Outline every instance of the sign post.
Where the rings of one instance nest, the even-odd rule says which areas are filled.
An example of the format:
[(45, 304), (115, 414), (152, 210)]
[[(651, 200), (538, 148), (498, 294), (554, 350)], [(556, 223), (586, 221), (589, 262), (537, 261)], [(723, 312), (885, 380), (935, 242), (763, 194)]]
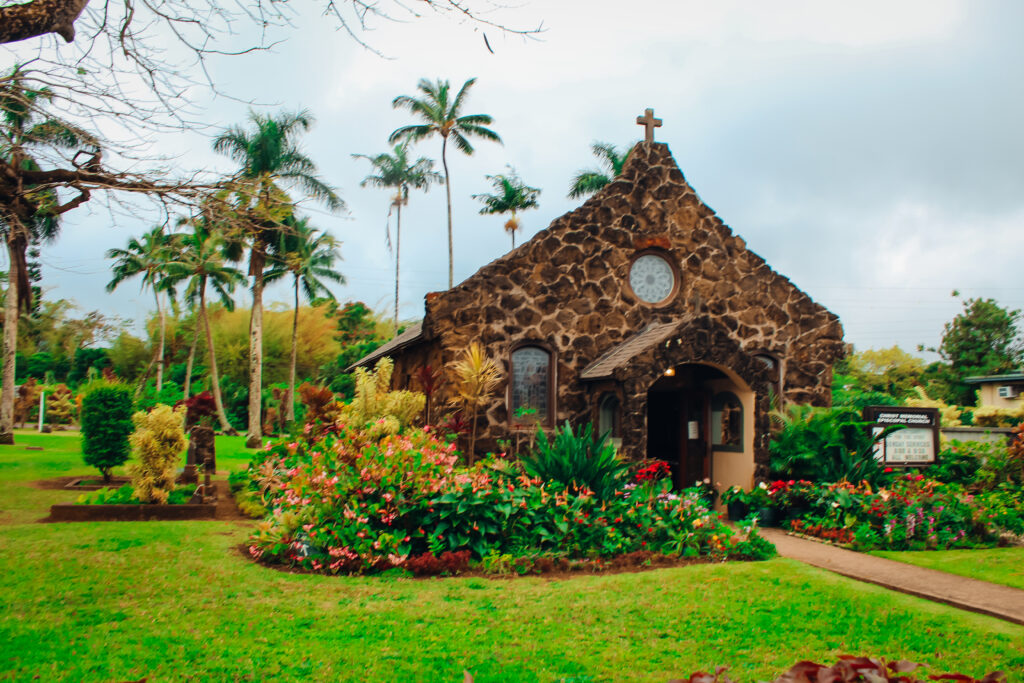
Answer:
[(888, 427), (903, 425), (903, 429), (897, 430), (875, 444), (874, 457), (889, 466), (915, 466), (933, 464), (936, 460), (939, 444), (940, 416), (937, 408), (919, 408), (884, 406), (869, 406), (863, 409), (863, 419), (871, 423), (872, 433), (876, 437)]

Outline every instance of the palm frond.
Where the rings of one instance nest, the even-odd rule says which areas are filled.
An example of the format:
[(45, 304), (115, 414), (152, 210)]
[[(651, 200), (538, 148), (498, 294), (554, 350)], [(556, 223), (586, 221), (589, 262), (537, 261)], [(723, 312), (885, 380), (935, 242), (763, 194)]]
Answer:
[(610, 178), (606, 175), (599, 171), (591, 170), (586, 170), (581, 172), (573, 178), (568, 197), (574, 199), (590, 195), (595, 193), (610, 183)]

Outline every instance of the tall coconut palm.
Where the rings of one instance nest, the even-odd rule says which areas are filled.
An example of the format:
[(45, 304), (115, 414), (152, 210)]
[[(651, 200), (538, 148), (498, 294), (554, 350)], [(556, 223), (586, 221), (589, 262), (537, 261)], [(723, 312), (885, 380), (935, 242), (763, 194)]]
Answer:
[(389, 136), (389, 142), (394, 143), (402, 141), (416, 142), (438, 134), (442, 139), (442, 161), (447, 198), (448, 264), (448, 288), (453, 287), (453, 239), (451, 189), (450, 175), (446, 156), (449, 139), (459, 151), (472, 156), (474, 149), (467, 138), (474, 136), (502, 144), (498, 134), (484, 126), (492, 125), (492, 117), (484, 114), (459, 115), (467, 96), (476, 79), (472, 78), (466, 81), (454, 97), (450, 96), (450, 83), (439, 79), (434, 82), (422, 78), (416, 87), (422, 94), (420, 98), (404, 95), (397, 96), (392, 103), (395, 109), (407, 109), (425, 123), (400, 127)]
[(487, 179), (491, 181), (495, 190), (495, 194), (481, 194), (473, 195), (473, 199), (479, 199), (484, 203), (484, 207), (480, 211), (481, 215), (496, 214), (512, 214), (504, 226), (505, 230), (511, 235), (513, 250), (515, 246), (515, 233), (522, 227), (515, 213), (520, 211), (538, 207), (537, 197), (541, 193), (540, 189), (527, 186), (516, 174), (514, 170), (510, 168), (508, 174), (488, 175)]
[(621, 150), (608, 143), (596, 142), (592, 146), (592, 151), (595, 157), (600, 161), (603, 168), (581, 170), (573, 179), (568, 197), (573, 199), (592, 195), (607, 185), (617, 176), (621, 173), (626, 160), (632, 148)]
[(231, 295), (235, 287), (246, 282), (245, 276), (237, 269), (229, 265), (225, 253), (225, 240), (219, 232), (210, 228), (209, 223), (201, 218), (191, 222), (192, 232), (175, 235), (173, 255), (165, 265), (167, 281), (172, 284), (185, 283), (184, 295), (185, 299), (196, 303), (198, 316), (197, 323), (202, 326), (207, 348), (211, 390), (215, 402), (218, 420), (222, 431), (228, 434), (237, 433), (227, 419), (222, 400), (215, 348), (207, 310), (207, 287), (211, 288), (227, 310), (234, 310), (234, 301)]
[(293, 275), (294, 305), (288, 392), (286, 397), (285, 420), (290, 423), (295, 420), (294, 405), (297, 357), (297, 336), (300, 306), (300, 287), (308, 302), (318, 299), (336, 299), (324, 281), (345, 284), (344, 276), (334, 269), (334, 263), (340, 260), (339, 243), (326, 232), (317, 231), (308, 225), (308, 218), (287, 220), (288, 230), (282, 232), (275, 262), (264, 278), (268, 284), (289, 274)]
[(411, 164), (408, 158), (408, 141), (394, 147), (394, 155), (384, 153), (374, 156), (355, 154), (354, 158), (362, 158), (370, 161), (376, 174), (368, 176), (361, 182), (361, 186), (371, 186), (396, 189), (390, 204), (396, 209), (395, 272), (395, 283), (394, 332), (397, 336), (399, 317), (399, 285), (402, 206), (408, 203), (409, 189), (421, 189), (428, 192), (430, 184), (441, 180), (442, 176), (433, 170), (433, 161), (422, 156)]
[(261, 407), (262, 381), (262, 296), (264, 285), (264, 272), (268, 250), (276, 241), (284, 220), (292, 214), (292, 204), (281, 184), (290, 185), (332, 209), (341, 209), (345, 205), (333, 189), (318, 177), (316, 166), (302, 151), (298, 143), (298, 136), (311, 128), (313, 117), (306, 111), (269, 116), (250, 112), (250, 130), (237, 126), (230, 128), (214, 140), (213, 149), (230, 157), (242, 166), (230, 187), (235, 201), (234, 212), (238, 220), (236, 227), (245, 237), (249, 250), (248, 275), (252, 277), (253, 306), (250, 321), (250, 369), (247, 447), (256, 448), (262, 444)]
[[(9, 260), (8, 284), (5, 296), (5, 317), (3, 347), (3, 377), (0, 392), (0, 444), (14, 444), (15, 361), (20, 310), (30, 311), (32, 294), (29, 280), (27, 253), (30, 245), (55, 239), (59, 229), (61, 213), (87, 198), (84, 192), (79, 199), (60, 205), (55, 191), (51, 188), (28, 186), (13, 197), (0, 197), (0, 236), (4, 240)], [(80, 130), (42, 112), (42, 107), (52, 96), (47, 88), (34, 89), (26, 83), (19, 68), (0, 80), (0, 157), (15, 170), (40, 170), (39, 165), (32, 155), (33, 149), (54, 148), (72, 149), (83, 146), (96, 150), (95, 141)]]
[(166, 314), (161, 301), (161, 292), (170, 292), (164, 277), (166, 264), (171, 257), (170, 237), (160, 225), (153, 227), (139, 238), (131, 238), (125, 249), (109, 249), (105, 256), (115, 262), (112, 269), (113, 277), (106, 286), (107, 292), (113, 292), (122, 282), (140, 276), (142, 289), (150, 288), (153, 292), (159, 319), (159, 341), (156, 355), (156, 393), (161, 392), (165, 365)]

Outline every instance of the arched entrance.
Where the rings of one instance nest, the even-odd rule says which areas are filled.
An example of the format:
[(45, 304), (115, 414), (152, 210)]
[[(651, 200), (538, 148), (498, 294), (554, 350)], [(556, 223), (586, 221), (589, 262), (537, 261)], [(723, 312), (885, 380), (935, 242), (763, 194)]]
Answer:
[(754, 473), (753, 414), (755, 397), (749, 386), (734, 373), (708, 364), (689, 363), (671, 367), (649, 387), (647, 394), (647, 457), (667, 462), (671, 469), (674, 488), (687, 488), (705, 480), (712, 483), (749, 487)]

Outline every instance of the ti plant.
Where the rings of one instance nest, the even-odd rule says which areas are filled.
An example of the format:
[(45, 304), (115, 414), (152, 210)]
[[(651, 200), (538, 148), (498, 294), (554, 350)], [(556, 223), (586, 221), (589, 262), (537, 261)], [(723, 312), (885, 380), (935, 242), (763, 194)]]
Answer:
[(479, 408), (488, 402), (501, 379), (500, 372), (494, 362), (487, 357), (482, 347), (478, 342), (474, 342), (464, 352), (463, 357), (452, 365), (456, 380), (456, 397), (453, 402), (460, 406), (469, 417), (470, 429), (469, 444), (467, 452), (467, 462), (471, 467), (474, 463), (477, 429), (477, 420)]

